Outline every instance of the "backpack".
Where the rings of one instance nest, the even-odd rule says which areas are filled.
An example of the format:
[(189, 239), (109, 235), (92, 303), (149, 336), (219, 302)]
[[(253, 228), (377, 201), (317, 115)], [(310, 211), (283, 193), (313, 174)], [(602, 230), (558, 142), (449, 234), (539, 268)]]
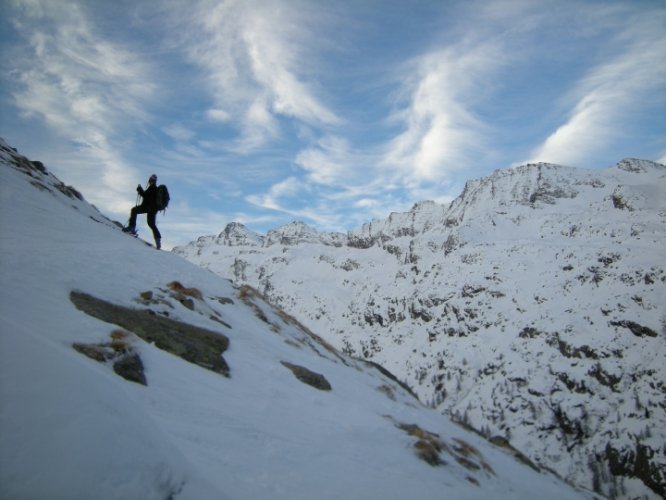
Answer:
[(170, 199), (169, 193), (166, 185), (161, 185), (157, 187), (156, 203), (156, 207), (158, 211), (165, 211), (168, 206)]

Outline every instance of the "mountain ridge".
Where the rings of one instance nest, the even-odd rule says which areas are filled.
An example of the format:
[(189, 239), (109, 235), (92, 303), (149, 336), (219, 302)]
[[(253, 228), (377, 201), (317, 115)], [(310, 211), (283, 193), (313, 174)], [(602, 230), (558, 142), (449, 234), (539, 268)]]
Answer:
[[(280, 228), (274, 229), (271, 246), (258, 234), (247, 247), (230, 247), (215, 238), (202, 239), (173, 251), (238, 283), (250, 284), (341, 350), (382, 363), (432, 405), (489, 435), (503, 435), (535, 462), (552, 468), (571, 481), (613, 497), (665, 495), (666, 451), (658, 443), (666, 441), (666, 404), (666, 353), (663, 340), (666, 336), (664, 245), (666, 241), (666, 166), (646, 160), (626, 159), (604, 170), (582, 169), (542, 163), (498, 170), (486, 177), (468, 182), (460, 196), (447, 205), (419, 201), (410, 211), (370, 222), (351, 230), (332, 245), (314, 229), (297, 224), (309, 237), (280, 240)], [(295, 226), (284, 227), (288, 236)]]

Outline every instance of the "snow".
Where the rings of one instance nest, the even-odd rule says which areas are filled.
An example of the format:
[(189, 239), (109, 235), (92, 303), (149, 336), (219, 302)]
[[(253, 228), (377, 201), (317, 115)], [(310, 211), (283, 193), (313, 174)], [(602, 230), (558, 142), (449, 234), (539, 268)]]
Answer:
[[(20, 158), (1, 141), (0, 198), (0, 498), (198, 499), (469, 498), (591, 498), (551, 475), (536, 472), (422, 404), (370, 366), (329, 351), (257, 296), (248, 300), (231, 283), (170, 253), (160, 252), (127, 235), (86, 202), (62, 193), (54, 176), (14, 168)], [(230, 379), (201, 368), (137, 338), (131, 341), (143, 360), (148, 386), (131, 383), (115, 374), (109, 365), (88, 358), (72, 349), (73, 342), (102, 343), (116, 327), (78, 311), (69, 300), (70, 291), (81, 291), (122, 306), (138, 308), (137, 297), (147, 289), (160, 293), (173, 279), (202, 291), (204, 299), (199, 311), (177, 305), (154, 307), (158, 314), (168, 310), (173, 318), (222, 333), (230, 338), (230, 348), (224, 355), (231, 369)], [(397, 427), (396, 423), (417, 424), (449, 443), (459, 438), (477, 449), (494, 471), (470, 470), (451, 458), (445, 466), (432, 467), (417, 457), (413, 449), (415, 439)], [(322, 392), (298, 381), (280, 361), (301, 365), (325, 376), (334, 389)], [(216, 312), (230, 328), (225, 327), (200, 311)], [(392, 399), (380, 387), (389, 388)], [(216, 301), (219, 296), (233, 301)]]
[[(591, 488), (598, 478), (605, 493), (627, 498), (658, 498), (652, 488), (630, 477), (612, 477), (605, 455), (609, 444), (630, 456), (638, 443), (650, 446), (654, 470), (666, 470), (664, 390), (666, 386), (666, 269), (666, 168), (644, 160), (624, 160), (612, 169), (590, 170), (547, 164), (527, 165), (497, 172), (485, 178), (468, 182), (462, 195), (448, 205), (419, 202), (410, 211), (367, 223), (330, 243), (325, 235), (295, 223), (271, 231), (271, 244), (261, 235), (253, 234), (251, 246), (232, 246), (227, 240), (204, 237), (174, 252), (239, 284), (247, 283), (263, 291), (270, 299), (340, 349), (376, 361), (405, 381), (426, 401), (493, 436), (502, 435), (534, 461), (551, 468), (574, 483)], [(652, 335), (638, 337), (620, 324), (629, 320), (651, 329)], [(280, 239), (280, 235), (310, 235)]]

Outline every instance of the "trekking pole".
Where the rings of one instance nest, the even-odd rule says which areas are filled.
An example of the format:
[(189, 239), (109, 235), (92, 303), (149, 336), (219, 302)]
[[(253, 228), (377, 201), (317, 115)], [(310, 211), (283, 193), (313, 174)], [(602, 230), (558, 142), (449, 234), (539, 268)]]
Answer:
[[(136, 198), (135, 202), (135, 206), (136, 208), (139, 204), (139, 198), (140, 196), (138, 192)], [(127, 223), (127, 227), (129, 227), (130, 222), (131, 218), (132, 217), (129, 217)]]

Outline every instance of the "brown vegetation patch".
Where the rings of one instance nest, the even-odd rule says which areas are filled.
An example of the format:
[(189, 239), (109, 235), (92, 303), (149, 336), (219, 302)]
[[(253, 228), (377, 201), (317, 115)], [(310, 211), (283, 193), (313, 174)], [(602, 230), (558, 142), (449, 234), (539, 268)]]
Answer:
[(132, 335), (126, 331), (120, 330), (114, 330), (110, 335), (110, 341), (96, 344), (90, 344), (74, 343), (72, 346), (76, 351), (96, 361), (104, 363), (112, 360), (114, 372), (126, 380), (144, 385), (147, 385), (143, 364), (141, 358), (132, 345)]
[[(426, 430), (415, 424), (407, 424), (396, 422), (390, 417), (386, 417), (394, 422), (395, 426), (418, 440), (413, 445), (417, 456), (431, 466), (437, 466), (448, 465), (443, 455), (447, 455), (452, 458), (460, 465), (471, 472), (478, 473), (482, 471), (489, 475), (495, 474), (492, 468), (485, 460), (480, 452), (473, 446), (461, 439), (457, 438), (452, 439), (451, 443), (447, 443), (437, 434)], [(472, 478), (474, 484), (478, 484), (478, 479)]]
[(198, 300), (204, 300), (201, 291), (196, 288), (190, 287), (186, 287), (177, 281), (173, 281), (169, 283), (168, 282), (167, 287), (173, 291), (184, 295), (192, 297)]
[(440, 456), (440, 451), (434, 442), (428, 440), (424, 440), (420, 439), (414, 445), (416, 452), (417, 456), (432, 466), (446, 465), (443, 461)]

